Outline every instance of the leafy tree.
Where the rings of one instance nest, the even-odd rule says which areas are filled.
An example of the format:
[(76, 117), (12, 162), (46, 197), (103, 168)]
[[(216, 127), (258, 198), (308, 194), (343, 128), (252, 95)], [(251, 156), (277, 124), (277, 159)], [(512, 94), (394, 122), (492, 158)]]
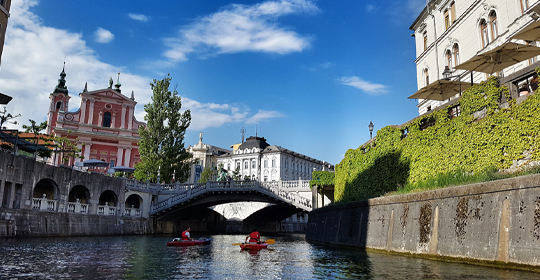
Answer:
[(175, 88), (172, 92), (169, 90), (171, 77), (169, 75), (160, 81), (154, 80), (150, 85), (153, 92), (152, 101), (144, 106), (146, 114), (145, 119), (147, 126), (139, 126), (139, 132), (141, 139), (139, 143), (139, 152), (142, 161), (137, 164), (135, 175), (138, 180), (149, 180), (157, 183), (159, 174), (160, 181), (165, 182), (170, 182), (174, 179), (175, 181), (182, 182), (186, 181), (189, 176), (191, 161), (191, 154), (186, 151), (184, 144), (184, 140), (185, 132), (191, 121), (191, 114), (189, 109), (181, 113), (181, 99)]
[(198, 182), (201, 183), (206, 183), (207, 181), (212, 179), (212, 177), (215, 177), (216, 173), (217, 172), (210, 167), (206, 167), (201, 174), (200, 178)]
[[(78, 148), (76, 142), (73, 141), (78, 141), (78, 138), (74, 139), (71, 139), (66, 136), (63, 137), (55, 136), (50, 139), (54, 143), (52, 147), (55, 148), (55, 152), (60, 154), (61, 160), (63, 164), (67, 165), (69, 161), (70, 157), (76, 158), (80, 158), (84, 159), (84, 156), (81, 156), (80, 153), (82, 150)], [(71, 133), (70, 129), (67, 134)]]
[(240, 181), (242, 177), (240, 173), (239, 167), (238, 167), (232, 172), (233, 174), (233, 180), (238, 181), (239, 179)]
[[(34, 134), (35, 138), (31, 141), (36, 144), (41, 140), (46, 138), (40, 136), (41, 132), (47, 128), (47, 121), (42, 122), (38, 125), (36, 125), (36, 121), (31, 119), (29, 119), (30, 124), (29, 126), (25, 125), (22, 126), (26, 133), (30, 133)], [(51, 155), (51, 151), (47, 149), (46, 151), (42, 150), (41, 150), (37, 153), (42, 157), (48, 157)]]

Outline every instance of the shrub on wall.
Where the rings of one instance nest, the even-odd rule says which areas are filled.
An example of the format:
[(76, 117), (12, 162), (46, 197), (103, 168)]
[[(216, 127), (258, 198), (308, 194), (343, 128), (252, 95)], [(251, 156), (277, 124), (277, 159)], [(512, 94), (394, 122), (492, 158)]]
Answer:
[[(378, 131), (374, 142), (346, 152), (344, 159), (336, 165), (335, 186), (335, 196), (336, 202), (350, 201), (379, 196), (389, 192), (398, 190), (407, 185), (428, 181), (446, 174), (476, 174), (493, 170), (504, 170), (509, 168), (513, 163), (529, 154), (531, 160), (538, 160), (540, 156), (539, 144), (540, 120), (540, 94), (531, 95), (518, 106), (513, 99), (507, 108), (499, 107), (501, 96), (505, 96), (510, 101), (508, 87), (500, 86), (495, 76), (490, 79), (466, 90), (457, 104), (461, 110), (461, 115), (456, 117), (449, 114), (455, 104), (416, 119), (403, 127), (387, 126)], [(483, 112), (482, 117), (476, 116), (475, 112)]]
[(312, 187), (316, 185), (320, 187), (330, 186), (334, 186), (334, 183), (335, 173), (327, 171), (313, 171), (312, 174), (312, 178), (310, 181), (310, 187)]

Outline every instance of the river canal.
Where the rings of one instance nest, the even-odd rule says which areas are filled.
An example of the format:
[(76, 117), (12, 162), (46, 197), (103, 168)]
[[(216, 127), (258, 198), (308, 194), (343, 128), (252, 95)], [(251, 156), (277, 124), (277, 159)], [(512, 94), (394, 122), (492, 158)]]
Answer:
[(306, 242), (303, 235), (273, 236), (263, 236), (263, 238), (274, 238), (277, 242), (264, 250), (256, 252), (242, 251), (231, 243), (242, 242), (243, 235), (214, 235), (212, 245), (197, 246), (180, 248), (166, 246), (166, 242), (172, 240), (171, 236), (76, 237), (64, 238), (0, 239), (0, 279), (251, 279), (432, 279), (540, 279), (540, 274), (534, 273), (428, 260), (354, 250), (346, 250), (314, 245)]

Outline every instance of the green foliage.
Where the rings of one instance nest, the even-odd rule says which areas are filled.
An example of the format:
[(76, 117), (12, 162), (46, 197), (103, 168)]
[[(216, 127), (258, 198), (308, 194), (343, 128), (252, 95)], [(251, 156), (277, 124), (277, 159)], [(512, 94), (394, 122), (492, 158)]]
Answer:
[[(25, 130), (26, 133), (33, 133), (35, 138), (36, 139), (29, 139), (30, 142), (37, 143), (41, 140), (47, 139), (44, 136), (40, 135), (41, 131), (45, 130), (47, 127), (47, 121), (42, 122), (38, 125), (36, 125), (36, 121), (29, 119), (30, 124), (29, 126), (25, 125), (22, 126)], [(52, 153), (50, 150), (41, 150), (36, 153), (41, 157), (50, 157)]]
[(186, 151), (184, 144), (184, 140), (185, 132), (191, 121), (191, 114), (189, 109), (181, 113), (181, 99), (176, 90), (169, 91), (171, 77), (169, 75), (160, 81), (154, 80), (150, 85), (153, 92), (152, 101), (144, 106), (146, 112), (145, 121), (148, 123), (146, 127), (140, 126), (139, 131), (141, 139), (139, 143), (139, 152), (142, 162), (138, 163), (136, 167), (135, 175), (138, 180), (148, 180), (151, 182), (157, 182), (159, 173), (161, 183), (162, 182), (170, 183), (173, 179), (179, 182), (185, 182), (189, 176), (191, 164), (191, 154)]
[(310, 182), (310, 187), (312, 187), (315, 185), (322, 187), (327, 186), (334, 186), (335, 173), (334, 172), (324, 171), (313, 171), (312, 174), (312, 178)]
[(57, 153), (61, 158), (62, 163), (67, 165), (71, 157), (75, 159), (80, 158), (84, 159), (84, 156), (80, 155), (81, 149), (78, 148), (76, 143), (79, 139), (77, 138), (73, 139), (66, 137), (73, 131), (69, 130), (67, 136), (59, 137), (61, 136), (55, 136), (45, 139), (47, 144), (51, 145), (53, 151)]
[(202, 172), (200, 178), (198, 182), (201, 183), (205, 183), (213, 177), (215, 177), (217, 174), (217, 172), (211, 168), (210, 167), (206, 167)]
[(114, 175), (114, 177), (124, 177), (124, 173), (122, 172), (116, 172), (112, 175)]
[[(517, 160), (524, 158), (527, 151), (531, 153), (531, 160), (540, 160), (540, 116), (538, 112), (540, 105), (540, 94), (531, 95), (518, 106), (512, 99), (508, 108), (500, 108), (499, 103), (503, 95), (509, 100), (509, 90), (505, 87), (499, 87), (498, 80), (492, 76), (489, 80), (466, 90), (459, 101), (462, 115), (452, 118), (448, 115), (451, 106), (413, 120), (404, 127), (388, 126), (378, 131), (374, 143), (347, 151), (343, 160), (336, 166), (335, 185), (335, 196), (336, 202), (350, 201), (379, 196), (389, 192), (435, 187), (468, 180), (474, 175), (474, 180), (488, 180), (495, 173), (509, 168)], [(475, 119), (472, 114), (485, 109), (485, 118)]]
[(242, 176), (241, 176), (239, 167), (238, 167), (232, 172), (232, 176), (233, 180), (237, 181), (242, 179)]

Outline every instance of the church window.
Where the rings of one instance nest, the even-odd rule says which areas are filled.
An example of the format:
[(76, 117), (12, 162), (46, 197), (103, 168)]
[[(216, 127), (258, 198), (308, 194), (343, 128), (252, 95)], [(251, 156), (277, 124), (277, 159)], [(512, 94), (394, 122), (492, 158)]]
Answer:
[(63, 110), (62, 105), (62, 101), (58, 101), (56, 104), (56, 110)]
[(103, 122), (103, 127), (110, 127), (111, 125), (111, 114), (110, 112), (106, 112), (104, 113)]

